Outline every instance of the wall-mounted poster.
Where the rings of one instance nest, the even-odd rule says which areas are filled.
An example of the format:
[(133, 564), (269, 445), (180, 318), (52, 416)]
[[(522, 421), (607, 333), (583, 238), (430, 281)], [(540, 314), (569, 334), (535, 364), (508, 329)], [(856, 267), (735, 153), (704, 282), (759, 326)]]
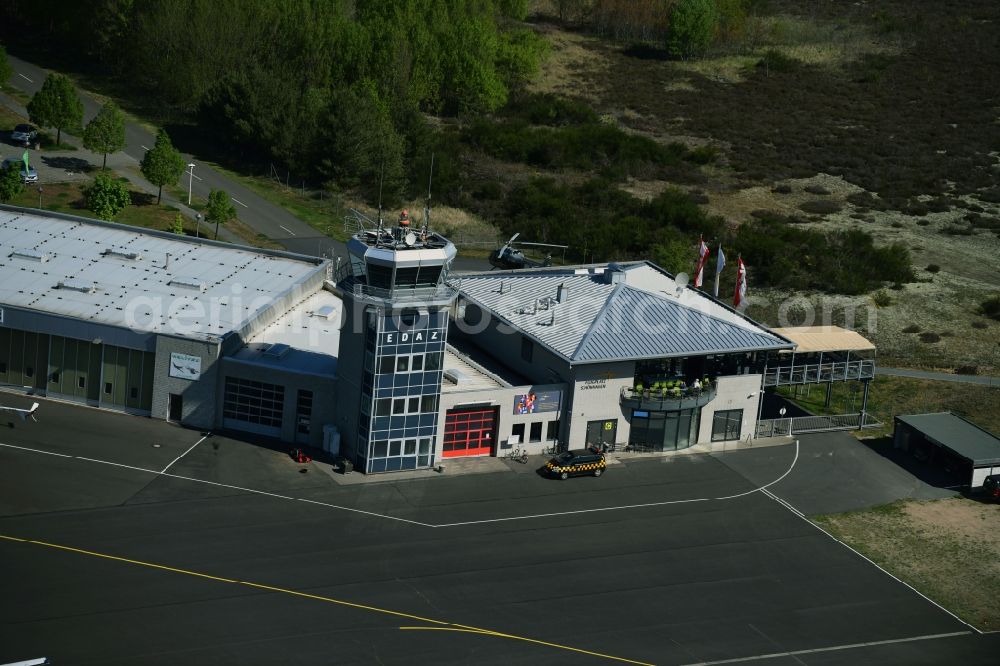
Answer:
[(515, 395), (514, 408), (513, 414), (528, 414), (560, 411), (561, 391), (531, 391), (525, 394), (519, 394)]
[(169, 376), (172, 377), (195, 381), (200, 379), (201, 371), (201, 357), (180, 353), (171, 353), (170, 360)]

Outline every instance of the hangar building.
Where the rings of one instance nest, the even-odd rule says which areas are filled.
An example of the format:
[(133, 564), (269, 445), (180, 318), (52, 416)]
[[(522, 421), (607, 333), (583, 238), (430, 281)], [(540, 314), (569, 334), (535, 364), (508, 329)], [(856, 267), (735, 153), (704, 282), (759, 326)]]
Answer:
[(449, 457), (502, 455), (516, 445), (536, 454), (555, 445), (628, 444), (639, 450), (666, 450), (754, 436), (767, 356), (795, 349), (795, 343), (646, 262), (455, 274), (448, 270), (457, 250), (449, 240), (429, 230), (405, 227), (361, 229), (349, 242), (346, 262), (194, 239), (60, 214), (5, 206), (0, 208), (0, 382), (9, 387), (203, 428), (238, 430), (319, 448), (337, 432), (340, 454), (369, 474), (430, 467)]

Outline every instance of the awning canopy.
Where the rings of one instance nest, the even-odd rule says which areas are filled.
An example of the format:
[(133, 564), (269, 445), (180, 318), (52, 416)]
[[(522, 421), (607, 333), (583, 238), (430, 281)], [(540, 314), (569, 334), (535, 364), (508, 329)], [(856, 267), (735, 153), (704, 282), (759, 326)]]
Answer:
[(874, 344), (855, 331), (835, 326), (803, 326), (799, 327), (771, 328), (772, 332), (785, 338), (796, 344), (795, 353), (829, 352), (844, 351), (872, 351), (876, 349)]

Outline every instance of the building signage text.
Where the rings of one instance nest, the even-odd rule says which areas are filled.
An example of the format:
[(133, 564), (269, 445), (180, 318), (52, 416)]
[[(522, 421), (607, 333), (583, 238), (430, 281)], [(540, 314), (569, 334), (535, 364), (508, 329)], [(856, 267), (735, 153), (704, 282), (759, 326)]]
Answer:
[(414, 342), (436, 341), (440, 340), (440, 331), (434, 330), (429, 331), (401, 332), (391, 332), (382, 334), (382, 344), (400, 344)]
[(607, 379), (602, 378), (596, 379), (586, 380), (579, 386), (580, 390), (597, 389), (602, 389), (607, 388)]
[(200, 379), (202, 357), (174, 352), (170, 354), (170, 361), (169, 376), (171, 377), (195, 381)]

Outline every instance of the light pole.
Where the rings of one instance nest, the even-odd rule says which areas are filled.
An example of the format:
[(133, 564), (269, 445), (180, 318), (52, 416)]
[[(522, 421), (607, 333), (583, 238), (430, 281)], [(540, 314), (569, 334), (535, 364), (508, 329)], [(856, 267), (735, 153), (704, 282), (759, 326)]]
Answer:
[(193, 173), (195, 165), (194, 163), (188, 163), (189, 173), (189, 188), (188, 205), (190, 206), (192, 202)]
[(39, 185), (37, 189), (38, 193), (38, 208), (41, 209), (42, 207), (42, 199), (43, 187)]
[(200, 224), (203, 218), (202, 213), (196, 213), (196, 238), (200, 238)]

